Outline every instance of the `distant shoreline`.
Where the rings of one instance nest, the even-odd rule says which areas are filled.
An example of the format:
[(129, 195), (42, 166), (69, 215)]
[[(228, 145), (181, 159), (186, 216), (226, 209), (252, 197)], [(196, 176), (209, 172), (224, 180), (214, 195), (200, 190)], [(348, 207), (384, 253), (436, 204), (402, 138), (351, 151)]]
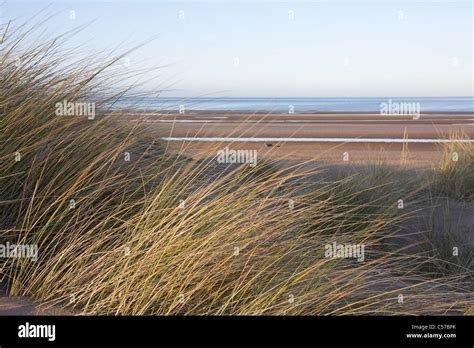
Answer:
[(448, 113), (469, 112), (474, 113), (474, 97), (378, 97), (346, 98), (342, 97), (332, 98), (231, 98), (224, 97), (210, 98), (147, 97), (125, 97), (121, 103), (114, 105), (114, 109), (130, 109), (174, 111), (223, 111), (234, 112), (238, 111), (257, 112), (283, 112), (288, 114), (315, 113), (351, 113), (355, 112), (374, 113), (380, 113), (385, 107), (414, 107), (422, 113), (450, 112)]
[(141, 125), (153, 137), (166, 142), (168, 150), (174, 152), (185, 150), (187, 157), (204, 158), (214, 153), (217, 148), (229, 145), (234, 148), (257, 150), (261, 158), (300, 160), (319, 158), (323, 161), (337, 163), (341, 161), (341, 153), (350, 152), (352, 160), (378, 160), (398, 162), (403, 151), (409, 151), (408, 158), (413, 165), (430, 165), (440, 157), (443, 143), (457, 142), (458, 138), (465, 142), (474, 142), (474, 113), (434, 113), (422, 114), (416, 119), (407, 115), (384, 116), (377, 113), (318, 113), (292, 114), (238, 111), (190, 111), (183, 114), (149, 111), (141, 113), (123, 111), (119, 118), (125, 122), (131, 122)]
[[(379, 111), (331, 111), (309, 110), (290, 113), (277, 110), (246, 110), (226, 109), (216, 110), (194, 109), (186, 109), (183, 114), (178, 111), (180, 110), (166, 109), (129, 108), (121, 108), (114, 111), (129, 114), (138, 114), (142, 115), (146, 114), (155, 115), (159, 114), (166, 115), (204, 115), (221, 114), (256, 115), (269, 115), (276, 116), (280, 115), (285, 116), (292, 117), (300, 115), (321, 116), (334, 115), (338, 116), (353, 115), (382, 116), (381, 117), (391, 116), (411, 118), (409, 115), (381, 115)], [(472, 111), (425, 111), (421, 113), (421, 115), (453, 116), (461, 116), (463, 115), (474, 116), (474, 110)]]

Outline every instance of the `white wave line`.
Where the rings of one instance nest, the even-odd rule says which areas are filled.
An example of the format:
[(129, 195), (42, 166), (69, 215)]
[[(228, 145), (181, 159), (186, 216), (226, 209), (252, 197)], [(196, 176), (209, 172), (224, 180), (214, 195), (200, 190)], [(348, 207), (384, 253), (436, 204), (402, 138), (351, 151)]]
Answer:
[[(411, 120), (356, 120), (358, 119), (350, 120), (286, 120), (282, 121), (278, 120), (267, 120), (263, 119), (259, 120), (248, 120), (230, 121), (208, 120), (148, 120), (144, 122), (149, 123), (213, 123), (226, 123), (230, 124), (241, 123), (273, 123), (277, 124), (292, 123), (303, 123), (307, 124), (312, 123), (348, 123), (346, 124), (355, 123), (406, 123)], [(453, 121), (459, 121), (461, 120), (445, 119), (440, 119), (435, 121), (433, 120), (422, 120), (426, 122)], [(473, 121), (474, 119), (466, 119), (466, 121)]]
[(249, 138), (227, 137), (163, 137), (160, 139), (167, 141), (179, 141), (202, 142), (329, 142), (360, 143), (474, 143), (474, 140), (468, 139), (413, 139), (391, 138), (269, 138)]

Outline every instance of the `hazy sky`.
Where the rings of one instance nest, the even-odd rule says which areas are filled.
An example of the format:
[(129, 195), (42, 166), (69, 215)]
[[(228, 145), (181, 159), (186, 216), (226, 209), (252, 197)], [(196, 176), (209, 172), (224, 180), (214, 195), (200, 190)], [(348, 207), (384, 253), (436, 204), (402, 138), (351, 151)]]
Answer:
[[(473, 96), (473, 1), (298, 1), (185, 1), (181, 2), (161, 1), (96, 1), (92, 0), (56, 1), (43, 1), (3, 0), (2, 18), (12, 18), (20, 22), (49, 5), (47, 12), (56, 13), (49, 25), (52, 32), (59, 33), (90, 21), (96, 20), (67, 45), (85, 44), (84, 52), (116, 47), (121, 43), (125, 47), (152, 38), (156, 39), (129, 56), (129, 69), (163, 65), (159, 79), (149, 87), (156, 87), (160, 83), (170, 89), (166, 96), (256, 96), (279, 97), (372, 96)], [(74, 10), (75, 18), (71, 19), (70, 10)]]

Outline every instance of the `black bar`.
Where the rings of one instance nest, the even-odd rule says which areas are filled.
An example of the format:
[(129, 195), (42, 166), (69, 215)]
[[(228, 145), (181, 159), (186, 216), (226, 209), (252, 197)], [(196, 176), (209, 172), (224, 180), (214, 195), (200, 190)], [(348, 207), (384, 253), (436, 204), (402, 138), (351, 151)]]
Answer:
[[(281, 345), (290, 346), (311, 344), (338, 345), (402, 345), (431, 346), (446, 345), (450, 347), (473, 347), (474, 317), (437, 316), (419, 317), (382, 317), (376, 316), (354, 317), (345, 316), (339, 317), (229, 317), (185, 317), (181, 316), (167, 317), (96, 317), (76, 316), (72, 317), (38, 316), (10, 316), (0, 318), (0, 348), (19, 346), (62, 346), (74, 344), (96, 344), (101, 346), (125, 344), (132, 346), (141, 346), (149, 344), (170, 345), (227, 345), (232, 344)], [(37, 338), (18, 338), (20, 325), (27, 324), (32, 325), (55, 325), (55, 340), (50, 342), (47, 337)], [(425, 335), (442, 334), (455, 335), (456, 337), (433, 338), (435, 336), (420, 338), (408, 338), (406, 334), (418, 334)]]

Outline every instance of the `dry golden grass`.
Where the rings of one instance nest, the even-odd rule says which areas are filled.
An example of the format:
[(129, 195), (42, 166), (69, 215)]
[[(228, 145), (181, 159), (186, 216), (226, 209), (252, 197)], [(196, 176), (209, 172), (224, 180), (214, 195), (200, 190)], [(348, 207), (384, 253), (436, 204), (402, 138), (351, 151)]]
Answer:
[[(465, 200), (470, 202), (474, 202), (474, 147), (472, 143), (463, 142), (445, 143), (443, 150), (443, 156), (440, 162), (435, 166), (434, 170), (433, 189), (450, 197), (461, 200)], [(464, 140), (466, 137), (456, 136), (450, 137), (455, 140)]]
[[(395, 209), (398, 200), (413, 193), (400, 186), (397, 173), (380, 166), (370, 166), (356, 174), (328, 181), (317, 179), (321, 171), (305, 164), (283, 169), (261, 162), (254, 168), (243, 165), (230, 168), (216, 164), (211, 155), (208, 161), (197, 161), (165, 154), (164, 145), (150, 141), (139, 122), (133, 127), (115, 119), (115, 112), (106, 110), (114, 96), (97, 98), (111, 83), (109, 71), (116, 59), (99, 66), (85, 66), (83, 60), (59, 70), (64, 58), (58, 52), (55, 40), (36, 47), (19, 48), (20, 32), (9, 32), (1, 50), (0, 81), (0, 207), (1, 224), (0, 240), (39, 245), (39, 258), (36, 262), (26, 259), (3, 259), (0, 264), (1, 280), (7, 283), (11, 294), (33, 296), (48, 305), (62, 305), (75, 308), (80, 314), (199, 314), (270, 315), (423, 314), (472, 313), (472, 294), (466, 273), (434, 278), (419, 272), (419, 264), (432, 261), (427, 256), (407, 254), (402, 250), (384, 252), (383, 243), (405, 217)], [(54, 114), (54, 103), (64, 100), (96, 100), (101, 107), (95, 120), (59, 117)], [(365, 244), (365, 261), (325, 258), (325, 245), (334, 241), (340, 244)], [(130, 162), (124, 159), (124, 152), (130, 152)], [(15, 161), (16, 152), (21, 153), (21, 161)]]

